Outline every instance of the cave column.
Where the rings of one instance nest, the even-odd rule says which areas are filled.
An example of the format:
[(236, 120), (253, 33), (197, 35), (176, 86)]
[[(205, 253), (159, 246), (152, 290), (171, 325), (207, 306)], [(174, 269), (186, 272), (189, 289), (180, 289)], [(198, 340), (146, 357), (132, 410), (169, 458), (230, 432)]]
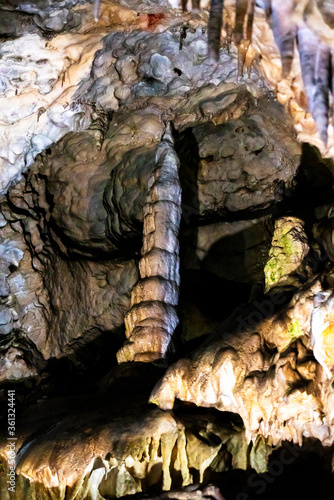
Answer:
[(169, 125), (168, 124), (157, 150), (154, 170), (149, 180), (147, 198), (144, 208), (144, 218), (143, 241), (139, 267), (140, 279), (132, 290), (131, 301), (131, 307), (125, 318), (126, 336), (128, 340), (118, 352), (117, 357), (118, 362), (139, 361), (148, 362), (166, 357), (173, 333), (178, 323), (176, 308), (178, 303), (180, 278), (179, 273), (179, 243), (178, 238), (181, 216), (181, 188), (178, 174), (179, 160), (174, 149), (174, 143)]

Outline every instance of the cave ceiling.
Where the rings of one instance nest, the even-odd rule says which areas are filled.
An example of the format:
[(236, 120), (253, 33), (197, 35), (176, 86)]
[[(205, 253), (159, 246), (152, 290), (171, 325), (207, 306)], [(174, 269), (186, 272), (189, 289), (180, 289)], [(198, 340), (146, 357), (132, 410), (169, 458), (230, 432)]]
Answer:
[(0, 500), (106, 500), (114, 498), (249, 500), (260, 498), (333, 498), (334, 489), (334, 161), (333, 115), (334, 7), (333, 0), (212, 0), (204, 3), (155, 0), (86, 1), (82, 0), (0, 0), (0, 461)]

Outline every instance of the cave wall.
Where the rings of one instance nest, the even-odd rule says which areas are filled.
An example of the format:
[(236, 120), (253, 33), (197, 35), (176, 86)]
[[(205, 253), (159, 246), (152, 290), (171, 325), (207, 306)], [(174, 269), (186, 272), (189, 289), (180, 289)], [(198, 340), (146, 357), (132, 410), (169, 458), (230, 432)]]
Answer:
[[(164, 2), (102, 2), (97, 21), (93, 21), (93, 5), (78, 1), (42, 2), (7, 2), (0, 6), (0, 133), (0, 395), (6, 407), (7, 390), (17, 391), (16, 492), (10, 492), (5, 481), (10, 459), (6, 445), (6, 411), (1, 429), (1, 499), (104, 499), (148, 492), (151, 496), (178, 489), (177, 498), (223, 498), (251, 498), (249, 474), (264, 475), (282, 450), (293, 456), (292, 467), (321, 463), (317, 477), (325, 477), (323, 499), (330, 490), (334, 427), (332, 372), (334, 364), (333, 321), (333, 151), (331, 126), (325, 141), (321, 126), (329, 108), (312, 100), (295, 52), (289, 76), (280, 78), (286, 55), (268, 27), (261, 2), (256, 6), (252, 43), (243, 54), (234, 25), (234, 4), (228, 1), (224, 9), (223, 40), (218, 62), (208, 59), (208, 8), (189, 13)], [(323, 54), (333, 45), (324, 30), (320, 36)], [(304, 21), (308, 30), (318, 26), (310, 10)], [(312, 47), (299, 44), (300, 58), (305, 47), (313, 58)], [(234, 471), (245, 471), (239, 484)], [(319, 99), (329, 94), (327, 82)]]

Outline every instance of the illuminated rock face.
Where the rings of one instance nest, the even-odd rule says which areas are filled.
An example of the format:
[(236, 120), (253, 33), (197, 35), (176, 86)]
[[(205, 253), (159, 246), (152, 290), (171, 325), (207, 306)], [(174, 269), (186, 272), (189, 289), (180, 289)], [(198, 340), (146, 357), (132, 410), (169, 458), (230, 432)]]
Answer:
[[(173, 13), (166, 3), (151, 2), (138, 4), (133, 11), (128, 3), (124, 7), (109, 3), (102, 3), (98, 24), (92, 19), (92, 5), (71, 1), (63, 2), (58, 6), (35, 1), (21, 5), (21, 21), (15, 18), (16, 2), (11, 2), (2, 10), (1, 31), (5, 37), (19, 37), (3, 43), (1, 47), (1, 107), (2, 111), (1, 134), (1, 177), (0, 192), (5, 192), (8, 187), (33, 161), (36, 155), (71, 130), (79, 131), (87, 127), (94, 115), (91, 105), (108, 110), (115, 110), (128, 104), (136, 98), (169, 96), (168, 110), (178, 108), (172, 96), (186, 95), (191, 88), (224, 82), (235, 83), (238, 70), (234, 62), (237, 55), (234, 45), (227, 54), (226, 48), (221, 51), (220, 64), (212, 65), (207, 58), (208, 47), (206, 34), (207, 14), (202, 12), (194, 18), (191, 14)], [(305, 33), (305, 46), (304, 90), (298, 61), (295, 56), (290, 78), (281, 80), (281, 64), (277, 49), (262, 8), (256, 7), (251, 46), (247, 50), (244, 63), (251, 73), (251, 80), (245, 79), (245, 84), (258, 95), (260, 91), (259, 74), (292, 114), (301, 139), (314, 144), (330, 157), (332, 153), (331, 133), (326, 151), (307, 110), (306, 93), (309, 100), (309, 111), (314, 112), (322, 140), (327, 133), (327, 88), (324, 82), (327, 69), (323, 64), (314, 78), (312, 73), (315, 67), (313, 59), (319, 59), (313, 49), (316, 44), (316, 51), (330, 44), (332, 29), (322, 20), (332, 19), (328, 13), (322, 19), (321, 29), (317, 31), (319, 16), (313, 22), (312, 9), (307, 10), (305, 28), (298, 23), (306, 3), (301, 1), (302, 7), (298, 14), (288, 17), (299, 25), (300, 39), (305, 30), (315, 29), (316, 34)], [(224, 29), (227, 35), (225, 48), (229, 44), (234, 13), (234, 2), (226, 2)], [(123, 34), (124, 26), (143, 31), (140, 35)], [(322, 45), (315, 42), (309, 47), (311, 36), (326, 36)], [(279, 11), (280, 2), (274, 2), (273, 12)], [(156, 12), (164, 13), (161, 17), (152, 19)], [(317, 5), (321, 12), (324, 7), (312, 2), (312, 7)], [(291, 10), (290, 1), (282, 3)], [(145, 43), (146, 51), (140, 50)], [(102, 52), (97, 55), (96, 51), (102, 48)]]
[[(165, 409), (173, 408), (175, 399), (240, 414), (245, 425), (247, 440), (255, 442), (260, 435), (274, 446), (284, 438), (301, 444), (304, 437), (316, 437), (327, 447), (333, 444), (334, 425), (332, 403), (334, 396), (332, 385), (333, 353), (332, 319), (333, 311), (332, 291), (324, 292), (322, 283), (313, 277), (307, 278), (308, 266), (307, 257), (309, 249), (307, 239), (300, 220), (286, 217), (276, 221), (274, 234), (265, 273), (267, 292), (273, 287), (273, 292), (247, 306), (241, 307), (212, 334), (199, 349), (170, 367), (153, 391), (150, 400)], [(298, 287), (299, 291), (295, 293), (292, 300), (283, 307), (278, 307), (287, 301), (289, 287)]]
[[(280, 448), (291, 461), (318, 442), (329, 469), (333, 447), (334, 418), (333, 405), (334, 336), (333, 297), (334, 275), (332, 134), (328, 125), (328, 109), (332, 13), (329, 2), (299, 2), (297, 11), (287, 1), (271, 3), (271, 21), (277, 45), (265, 19), (264, 2), (256, 5), (251, 44), (245, 35), (242, 10), (248, 2), (239, 2), (235, 19), (234, 2), (225, 2), (220, 59), (214, 64), (207, 56), (214, 40), (207, 32), (208, 10), (193, 13), (174, 10), (164, 1), (100, 3), (97, 23), (93, 19), (93, 5), (81, 2), (9, 1), (0, 7), (0, 28), (4, 37), (0, 47), (0, 398), (13, 383), (17, 392), (17, 499), (105, 499), (146, 492), (156, 494), (176, 488), (179, 499), (223, 498), (225, 480), (238, 471), (265, 473)], [(6, 434), (1, 426), (1, 458), (7, 463)], [(226, 497), (250, 496), (240, 483)], [(12, 500), (0, 475), (0, 499)], [(297, 33), (302, 71), (293, 48)], [(320, 152), (300, 141), (318, 145)], [(281, 68), (290, 76), (281, 79)]]
[(333, 330), (333, 295), (331, 291), (320, 293), (316, 298), (316, 302), (312, 317), (312, 340), (314, 356), (322, 366), (328, 378), (332, 379), (332, 371), (334, 367), (334, 348), (333, 343), (334, 339)]
[[(246, 427), (246, 437), (248, 441), (256, 441), (257, 437), (261, 436), (274, 446), (283, 439), (302, 444), (303, 437), (315, 437), (329, 447), (333, 442), (333, 416), (332, 403), (334, 395), (331, 385), (319, 370), (316, 361), (311, 361), (312, 346), (310, 337), (311, 325), (311, 317), (318, 294), (321, 289), (320, 283), (316, 282), (305, 287), (303, 292), (296, 294), (292, 302), (275, 314), (275, 304), (283, 297), (270, 296), (261, 302), (255, 301), (253, 308), (247, 307), (239, 309), (231, 318), (221, 325), (213, 335), (196, 351), (188, 358), (182, 359), (170, 367), (162, 380), (153, 391), (150, 400), (165, 409), (173, 407), (175, 398), (202, 406), (211, 407), (240, 414)], [(319, 333), (319, 347), (314, 343), (315, 348), (314, 355), (318, 361), (325, 365), (329, 362), (330, 348), (326, 343), (326, 330)], [(323, 386), (321, 396), (316, 396), (316, 387)], [(312, 333), (315, 328), (313, 319)]]
[(309, 247), (304, 229), (304, 225), (303, 221), (295, 217), (278, 219), (275, 224), (275, 229), (268, 260), (264, 269), (265, 277), (265, 291), (268, 291), (277, 286), (287, 286), (300, 283), (300, 277), (298, 281), (298, 273), (302, 278), (307, 272), (303, 264), (304, 260), (309, 252)]

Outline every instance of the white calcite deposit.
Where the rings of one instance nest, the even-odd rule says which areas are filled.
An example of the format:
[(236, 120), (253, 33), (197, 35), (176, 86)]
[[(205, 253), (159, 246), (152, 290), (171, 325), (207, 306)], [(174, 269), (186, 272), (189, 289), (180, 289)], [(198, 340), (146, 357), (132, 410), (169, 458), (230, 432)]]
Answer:
[[(206, 31), (207, 11), (194, 15), (166, 9), (166, 5), (146, 4), (139, 12), (165, 13), (151, 25), (146, 13), (137, 15), (132, 9), (136, 6), (122, 3), (123, 7), (103, 2), (98, 23), (94, 24), (90, 5), (85, 9), (73, 7), (82, 22), (70, 28), (74, 33), (59, 34), (47, 40), (39, 33), (23, 35), (13, 40), (2, 42), (0, 49), (0, 142), (0, 169), (1, 175), (0, 192), (4, 193), (8, 187), (33, 161), (36, 155), (71, 130), (77, 131), (86, 128), (90, 122), (90, 106), (101, 106), (112, 109), (126, 102), (152, 95), (170, 95), (181, 96), (195, 87), (204, 87), (211, 84), (218, 85), (221, 81), (238, 82), (235, 61), (236, 53), (232, 44), (229, 55), (223, 45), (218, 66), (206, 60), (207, 48)], [(315, 144), (328, 158), (333, 156), (331, 130), (327, 150), (323, 145), (307, 107), (297, 55), (291, 73), (287, 79), (281, 79), (281, 64), (278, 50), (262, 9), (256, 8), (252, 43), (246, 54), (244, 84), (256, 95), (261, 85), (258, 74), (263, 79), (263, 83), (277, 93), (277, 97), (292, 114), (300, 140)], [(134, 79), (138, 81), (131, 86), (124, 60), (134, 51), (136, 55), (134, 59)], [(97, 56), (110, 69), (110, 76), (98, 76), (96, 71)], [(233, 16), (233, 1), (228, 1), (224, 17), (228, 23)], [(103, 47), (103, 38), (110, 32), (111, 53), (107, 43), (98, 56), (95, 52)], [(126, 25), (132, 30), (139, 28), (140, 32), (122, 34), (116, 32), (126, 30)], [(248, 79), (247, 68), (252, 65), (257, 68)], [(36, 12), (25, 5), (26, 12)], [(87, 83), (91, 91), (86, 96)], [(51, 23), (49, 28), (57, 31)], [(118, 72), (122, 78), (116, 79)], [(79, 104), (83, 99), (86, 105)]]

